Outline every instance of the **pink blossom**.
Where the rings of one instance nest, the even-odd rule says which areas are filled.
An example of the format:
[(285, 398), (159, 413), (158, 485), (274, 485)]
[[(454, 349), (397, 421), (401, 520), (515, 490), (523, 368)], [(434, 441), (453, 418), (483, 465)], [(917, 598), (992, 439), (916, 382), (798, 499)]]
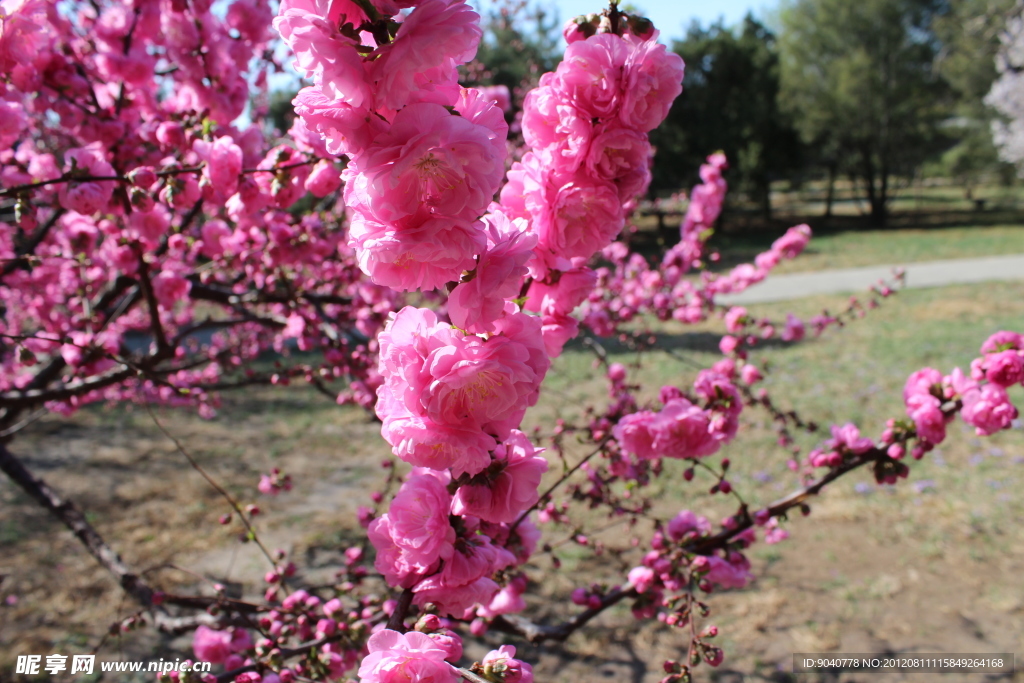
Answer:
[(297, 115), (302, 118), (309, 130), (314, 131), (326, 142), (326, 149), (329, 153), (339, 155), (357, 155), (362, 153), (377, 135), (386, 130), (386, 124), (377, 116), (364, 109), (356, 108), (341, 100), (333, 100), (318, 87), (303, 88), (292, 101)]
[(193, 634), (193, 649), (198, 661), (209, 662), (216, 664), (225, 662), (230, 655), (252, 648), (252, 642), (248, 632), (243, 629), (216, 630), (201, 624)]
[[(332, 24), (347, 23), (357, 26), (368, 18), (363, 9), (354, 0), (282, 0), (280, 4), (280, 14), (284, 14), (290, 10), (295, 10), (315, 14), (327, 20)], [(374, 0), (373, 5), (383, 13), (394, 14), (398, 11), (388, 11), (392, 8), (386, 7), (383, 0)], [(397, 3), (400, 8), (408, 5), (404, 3)]]
[(448, 112), (444, 107), (436, 104), (423, 103), (408, 105), (397, 114), (388, 132), (376, 138), (371, 146), (358, 159), (356, 167), (366, 178), (365, 184), (350, 184), (346, 191), (346, 202), (370, 213), (381, 221), (393, 222), (423, 211), (472, 221), (481, 216), (499, 186), (504, 170), (504, 155), (498, 156), (491, 142), (493, 134), (491, 130)]
[(908, 416), (914, 421), (918, 436), (931, 443), (936, 445), (945, 440), (947, 419), (940, 407), (941, 403), (936, 397), (922, 394), (915, 394), (906, 400), (906, 408)]
[(571, 177), (549, 172), (543, 185), (526, 195), (527, 205), (535, 219), (535, 228), (539, 237), (539, 248), (558, 258), (569, 259), (577, 257), (588, 258), (608, 245), (620, 231), (624, 222), (622, 204), (615, 187), (610, 182), (592, 178), (589, 174), (578, 172)]
[(567, 48), (563, 59), (555, 73), (558, 84), (572, 104), (581, 110), (587, 118), (610, 119), (617, 113), (623, 91), (622, 72), (631, 51), (626, 42), (619, 36), (606, 33), (592, 36), (584, 40), (571, 43)]
[(276, 495), (280, 492), (273, 484), (270, 476), (266, 474), (262, 474), (257, 487), (260, 492), (269, 495)]
[(511, 581), (504, 587), (496, 593), (489, 604), (478, 609), (477, 614), (485, 618), (492, 618), (498, 615), (522, 612), (527, 606), (522, 596), (527, 587), (526, 576), (520, 575)]
[(494, 156), (504, 160), (508, 154), (507, 142), (509, 127), (502, 112), (497, 103), (487, 97), (482, 90), (471, 88), (462, 88), (453, 109), (462, 117), (470, 122), (487, 130)]
[(398, 227), (380, 222), (364, 214), (356, 213), (351, 219), (349, 244), (357, 250), (360, 268), (376, 284), (403, 291), (441, 289), (446, 283), (457, 281), (463, 271), (474, 268), (475, 255), (484, 250), (486, 239), (480, 223), (444, 216), (427, 216), (420, 222)]
[(624, 416), (613, 428), (613, 435), (623, 450), (633, 454), (642, 459), (651, 459), (659, 457), (659, 453), (654, 448), (654, 429), (658, 419), (658, 415), (651, 411), (641, 411)]
[(324, 18), (303, 10), (295, 8), (283, 10), (274, 20), (273, 25), (295, 54), (294, 66), (309, 78), (313, 78), (326, 96), (333, 100), (341, 101), (355, 108), (369, 108), (372, 95), (368, 75), (361, 56), (357, 50), (357, 42), (337, 31), (334, 24)]
[(404, 405), (395, 401), (390, 389), (382, 387), (377, 406), (378, 415), (383, 414), (382, 436), (392, 445), (393, 453), (404, 461), (416, 466), (439, 470), (450, 469), (456, 476), (466, 473), (476, 475), (491, 462), (490, 452), (498, 446), (494, 438), (475, 427), (465, 428), (440, 424), (429, 419), (409, 414)]
[(988, 338), (982, 345), (980, 351), (984, 354), (994, 353), (1008, 349), (1013, 350), (1024, 350), (1024, 335), (1009, 331), (1004, 330), (995, 333)]
[(633, 41), (632, 49), (624, 66), (622, 81), (623, 94), (620, 119), (624, 125), (644, 133), (654, 129), (665, 119), (674, 100), (681, 93), (684, 73), (683, 59), (652, 38), (638, 43)]
[(488, 240), (488, 249), (479, 259), (472, 279), (461, 282), (449, 296), (448, 311), (453, 323), (458, 327), (471, 332), (480, 333), (494, 331), (493, 321), (501, 316), (506, 300), (518, 296), (522, 280), (527, 273), (526, 263), (532, 255), (532, 249), (537, 241), (536, 236), (525, 233), (527, 223), (521, 219), (510, 220), (503, 213), (497, 212), (484, 217)]
[[(112, 180), (89, 180), (80, 182), (74, 181), (60, 184), (58, 194), (61, 205), (70, 210), (86, 215), (91, 215), (104, 208), (111, 197), (116, 183)], [(83, 147), (71, 149), (65, 155), (65, 172), (90, 177), (112, 178), (115, 174), (113, 167), (105, 160), (101, 142), (96, 142)]]
[(701, 166), (700, 173), (703, 183), (695, 187), (691, 193), (689, 204), (681, 226), (681, 234), (684, 239), (690, 236), (695, 236), (713, 227), (719, 216), (727, 189), (727, 185), (722, 176), (722, 170), (727, 166), (725, 156), (721, 154), (712, 154), (707, 159), (707, 163)]
[(630, 129), (612, 125), (599, 127), (595, 132), (585, 163), (588, 172), (595, 177), (615, 183), (621, 201), (627, 201), (637, 196), (643, 189), (648, 181), (649, 172), (648, 163), (651, 153), (650, 145), (645, 135)]
[(552, 85), (542, 85), (528, 92), (524, 100), (521, 126), (524, 139), (533, 150), (543, 150), (544, 160), (565, 172), (575, 172), (584, 160), (593, 132), (593, 125), (573, 106), (562, 90)]
[(633, 568), (628, 575), (628, 580), (636, 589), (641, 594), (647, 592), (655, 584), (655, 574), (650, 568), (641, 566)]
[(445, 651), (445, 660), (451, 662), (456, 663), (461, 659), (463, 652), (463, 645), (461, 637), (456, 633), (449, 629), (444, 629), (439, 631), (430, 633), (428, 635), (438, 647)]
[(719, 450), (720, 442), (712, 433), (710, 421), (707, 413), (684, 398), (677, 398), (668, 402), (660, 413), (654, 432), (655, 436), (654, 447), (661, 456), (677, 458), (700, 458), (711, 454)]
[(533, 674), (531, 664), (515, 659), (516, 647), (508, 645), (504, 645), (497, 649), (486, 654), (481, 662), (484, 667), (484, 673), (504, 683), (533, 683)]
[[(549, 363), (539, 343), (539, 323), (521, 314), (507, 314), (497, 326), (498, 333), (485, 340), (474, 335), (464, 336), (438, 320), (429, 310), (406, 307), (396, 315), (380, 335), (380, 371), (397, 404), (409, 415), (427, 418), (434, 423), (460, 429), (478, 429), (504, 440), (518, 424), (527, 407), (536, 401), (538, 388)], [(378, 414), (386, 420), (394, 406), (378, 403)], [(525, 343), (528, 335), (534, 335), (532, 343)]]
[(962, 397), (963, 407), (961, 414), (965, 422), (975, 427), (976, 433), (980, 436), (987, 436), (1001, 430), (1008, 429), (1018, 416), (1018, 412), (1016, 408), (1010, 401), (1006, 391), (1003, 387), (996, 384), (987, 384), (978, 389), (968, 392)]
[(487, 521), (498, 523), (511, 523), (538, 500), (541, 477), (548, 468), (547, 460), (539, 455), (543, 450), (534, 447), (527, 436), (518, 430), (513, 430), (510, 435), (494, 452), (495, 462), (486, 472), (487, 484), (473, 483), (460, 487), (453, 500), (452, 513), (458, 515), (472, 515)]
[(516, 557), (508, 550), (493, 545), (487, 535), (473, 533), (469, 537), (459, 538), (452, 549), (443, 555), (444, 563), (441, 571), (422, 580), (414, 588), (415, 593), (414, 604), (422, 606), (432, 602), (441, 613), (467, 619), (476, 606), (489, 604), (500, 587), (490, 578), (492, 574), (515, 563)]
[(859, 430), (853, 423), (847, 423), (841, 427), (834, 425), (831, 426), (832, 439), (826, 442), (826, 447), (832, 449), (842, 448), (851, 453), (858, 454), (863, 453), (871, 449), (874, 445), (871, 439), (865, 437), (861, 437)]
[(763, 375), (757, 367), (746, 363), (741, 369), (740, 373), (741, 379), (745, 384), (751, 385), (763, 379)]
[(943, 378), (941, 373), (937, 370), (926, 367), (912, 373), (905, 384), (903, 395), (905, 401), (915, 395), (934, 395), (935, 391), (939, 390)]
[(211, 142), (198, 139), (193, 143), (193, 149), (202, 161), (206, 162), (204, 169), (204, 177), (210, 182), (214, 189), (225, 197), (235, 194), (238, 184), (238, 179), (243, 167), (243, 155), (241, 149), (230, 136), (222, 136)]
[(413, 474), (396, 495), (387, 513), (373, 522), (368, 529), (370, 539), (377, 550), (375, 566), (386, 578), (390, 584), (406, 586), (434, 566), (445, 550), (450, 548), (456, 537), (448, 519), (451, 497), (442, 483), (434, 476)]
[(627, 416), (620, 421), (613, 430), (614, 435), (624, 449), (641, 458), (669, 457), (676, 458), (699, 458), (716, 452), (720, 444), (713, 434), (709, 414), (682, 397), (669, 399), (662, 410), (656, 414), (646, 411)]
[(785, 327), (782, 333), (781, 337), (783, 341), (792, 342), (800, 341), (805, 337), (806, 333), (805, 327), (803, 322), (793, 314), (789, 313), (786, 319)]
[(737, 552), (732, 552), (727, 560), (715, 555), (707, 557), (710, 569), (706, 577), (711, 583), (725, 589), (738, 588), (743, 588), (754, 578), (749, 570), (750, 564), (743, 555)]
[(568, 315), (583, 302), (597, 283), (597, 274), (592, 270), (584, 266), (565, 271), (549, 271), (547, 280), (534, 280), (529, 290), (525, 305), (527, 310), (552, 314)]
[(722, 353), (726, 355), (734, 353), (739, 346), (739, 339), (730, 335), (724, 335), (719, 342), (719, 348)]
[(784, 235), (773, 242), (771, 249), (775, 252), (778, 252), (783, 258), (790, 259), (794, 258), (802, 252), (808, 243), (811, 237), (811, 228), (805, 224), (789, 228)]
[(450, 665), (444, 661), (448, 653), (425, 634), (414, 631), (404, 634), (385, 629), (370, 636), (367, 643), (368, 655), (362, 660), (358, 673), (359, 679), (364, 683), (408, 683), (412, 681), (419, 683), (456, 683), (459, 679)]
[(985, 371), (985, 376), (988, 381), (1003, 387), (1009, 387), (1024, 382), (1024, 358), (1018, 351), (1010, 349), (990, 354), (984, 357), (983, 364)]
[(501, 111), (506, 113), (512, 110), (511, 95), (507, 86), (503, 85), (494, 85), (492, 86), (484, 86), (480, 88), (481, 95), (485, 98), (494, 102)]
[(169, 310), (173, 309), (176, 303), (185, 300), (191, 288), (191, 282), (172, 272), (164, 271), (152, 278), (152, 286), (154, 295), (160, 307)]
[[(466, 63), (474, 57), (482, 34), (478, 15), (463, 1), (426, 0), (419, 3), (400, 25), (393, 41), (378, 48), (372, 69), (372, 78), (376, 84), (375, 95), (378, 108), (398, 110), (410, 102), (422, 101), (432, 93), (438, 93), (437, 104), (452, 105), (455, 101), (444, 101), (446, 86), (454, 80), (456, 65)], [(458, 93), (458, 83), (452, 83), (451, 92), (455, 97)]]
[(313, 167), (305, 183), (305, 189), (317, 197), (325, 197), (339, 188), (341, 184), (340, 173), (329, 160), (322, 159)]
[(747, 316), (747, 309), (743, 307), (737, 306), (729, 309), (725, 316), (726, 329), (731, 333), (738, 333), (742, 332), (744, 325), (743, 321)]
[(711, 524), (706, 517), (697, 515), (689, 510), (683, 510), (670, 521), (667, 527), (668, 534), (674, 541), (681, 541), (686, 539), (688, 534), (692, 533), (699, 537), (710, 534), (712, 530)]
[(24, 107), (21, 103), (0, 100), (0, 148), (11, 148), (27, 125)]

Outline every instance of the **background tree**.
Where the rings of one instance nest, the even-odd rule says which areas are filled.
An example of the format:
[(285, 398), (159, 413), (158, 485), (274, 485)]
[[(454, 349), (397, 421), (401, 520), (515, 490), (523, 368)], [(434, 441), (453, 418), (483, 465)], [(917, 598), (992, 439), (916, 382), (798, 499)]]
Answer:
[(1001, 35), (1001, 45), (998, 55), (997, 66), (999, 75), (985, 101), (997, 110), (1002, 118), (994, 122), (993, 129), (995, 141), (999, 148), (1001, 158), (1015, 165), (1019, 173), (1024, 174), (1024, 2), (1018, 0), (1006, 22), (1005, 30)]
[(676, 102), (666, 122), (651, 136), (660, 153), (656, 159), (652, 187), (656, 190), (675, 189), (693, 183), (692, 175), (709, 151), (722, 150), (732, 160), (738, 186), (757, 202), (766, 217), (770, 216), (770, 182), (796, 169), (800, 154), (800, 141), (788, 116), (779, 109), (777, 102), (779, 87), (779, 63), (774, 34), (749, 14), (738, 29), (728, 28), (720, 22), (705, 29), (697, 21), (691, 25), (684, 40), (674, 42), (674, 51), (684, 59), (686, 70), (683, 93)]
[(938, 124), (948, 115), (948, 87), (932, 66), (940, 45), (931, 26), (941, 8), (935, 0), (869, 0), (853, 3), (837, 0), (797, 0), (784, 4), (780, 12), (781, 104), (793, 116), (804, 140), (817, 149), (837, 149), (841, 170), (863, 180), (874, 224), (885, 225), (894, 175), (910, 175), (925, 158), (939, 150), (946, 141)]
[(973, 189), (986, 175), (1003, 170), (991, 133), (993, 111), (983, 101), (997, 76), (996, 54), (1000, 46), (999, 36), (1006, 22), (1006, 16), (1014, 5), (1014, 0), (952, 0), (947, 3), (947, 11), (935, 18), (934, 30), (942, 45), (936, 59), (936, 67), (951, 89), (954, 101), (946, 131), (958, 142), (942, 156), (942, 169), (963, 186), (968, 197), (972, 196)]

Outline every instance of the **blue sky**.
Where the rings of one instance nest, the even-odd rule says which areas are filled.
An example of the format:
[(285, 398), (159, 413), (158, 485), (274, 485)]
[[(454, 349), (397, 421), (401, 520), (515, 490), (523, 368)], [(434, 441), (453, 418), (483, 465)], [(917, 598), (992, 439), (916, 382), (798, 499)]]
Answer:
[[(644, 11), (662, 33), (662, 39), (680, 38), (693, 19), (697, 19), (705, 26), (722, 17), (727, 25), (739, 23), (748, 11), (753, 11), (756, 16), (763, 17), (765, 13), (762, 9), (773, 7), (776, 3), (770, 0), (624, 0)], [(556, 6), (563, 21), (577, 15), (598, 12), (606, 6), (606, 0), (563, 0), (542, 0), (543, 6)]]

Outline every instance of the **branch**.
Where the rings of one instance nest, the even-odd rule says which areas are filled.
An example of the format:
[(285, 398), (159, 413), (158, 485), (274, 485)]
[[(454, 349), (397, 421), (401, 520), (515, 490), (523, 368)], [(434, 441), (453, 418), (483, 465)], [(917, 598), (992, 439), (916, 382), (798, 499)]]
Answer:
[(396, 606), (387, 623), (387, 628), (395, 631), (404, 632), (404, 620), (412, 603), (414, 592), (411, 588), (406, 588), (401, 595)]
[(574, 466), (566, 472), (540, 495), (536, 503), (521, 514), (510, 527), (510, 531), (514, 531), (523, 520), (531, 513), (548, 500), (551, 494), (586, 463), (603, 450), (605, 446), (611, 438), (610, 432), (598, 444), (596, 448), (583, 458)]
[(226, 305), (236, 305), (244, 303), (288, 303), (298, 299), (306, 300), (312, 303), (346, 305), (352, 302), (350, 297), (335, 295), (321, 295), (305, 293), (301, 293), (295, 296), (258, 291), (250, 291), (243, 294), (238, 294), (230, 290), (201, 282), (197, 276), (189, 276), (189, 280), (192, 284), (189, 295), (192, 299), (209, 301)]
[(550, 640), (558, 642), (563, 642), (572, 634), (606, 609), (628, 598), (635, 598), (638, 594), (632, 584), (626, 583), (623, 587), (614, 589), (602, 597), (600, 605), (586, 610), (564, 622), (553, 626), (537, 624), (525, 618), (515, 615), (501, 615), (492, 622), (492, 628), (507, 633), (524, 637), (528, 641), (535, 644)]
[[(346, 635), (342, 633), (332, 635), (291, 648), (281, 649), (279, 655), (282, 660), (305, 654), (323, 645), (345, 639)], [(223, 673), (216, 677), (217, 683), (228, 683), (232, 681), (238, 676), (245, 673), (269, 669), (266, 665), (259, 662), (243, 666)]]
[(490, 683), (492, 682), (464, 668), (454, 667), (454, 673), (464, 679), (473, 683)]
[(33, 235), (17, 250), (14, 258), (5, 263), (0, 271), (0, 279), (8, 275), (12, 272), (17, 269), (24, 257), (34, 252), (35, 248), (43, 241), (49, 232), (59, 219), (66, 211), (62, 208), (56, 210), (49, 220), (41, 227), (37, 229)]
[[(519, 636), (534, 644), (550, 640), (562, 643), (573, 633), (606, 609), (625, 599), (637, 597), (639, 593), (628, 583), (621, 588), (614, 589), (605, 595), (598, 606), (590, 608), (559, 624), (553, 625), (541, 625), (516, 615), (501, 615), (492, 622), (493, 629)], [(872, 449), (835, 468), (816, 482), (792, 493), (766, 507), (763, 512), (769, 517), (782, 515), (793, 508), (803, 505), (806, 499), (819, 493), (825, 486), (841, 476), (866, 464), (888, 458), (885, 452), (877, 448)], [(731, 540), (754, 524), (753, 517), (747, 514), (732, 528), (723, 530), (715, 535), (694, 541), (684, 546), (686, 552), (701, 555), (709, 555), (715, 551), (726, 547)]]
[(39, 503), (69, 528), (98, 562), (115, 576), (121, 586), (129, 595), (146, 608), (152, 607), (154, 590), (147, 585), (124, 563), (120, 557), (103, 539), (88, 522), (84, 515), (72, 501), (62, 497), (52, 489), (41, 479), (29, 472), (16, 456), (9, 451), (4, 444), (0, 442), (0, 468), (31, 497)]

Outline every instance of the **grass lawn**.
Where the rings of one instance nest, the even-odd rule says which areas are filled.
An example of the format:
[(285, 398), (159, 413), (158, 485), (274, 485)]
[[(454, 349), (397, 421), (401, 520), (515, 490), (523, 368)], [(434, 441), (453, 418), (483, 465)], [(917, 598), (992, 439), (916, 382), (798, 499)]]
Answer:
[[(779, 545), (756, 544), (749, 552), (758, 579), (750, 588), (711, 595), (709, 603), (728, 655), (723, 669), (768, 680), (791, 680), (779, 667), (796, 652), (1012, 652), (1024, 646), (1024, 595), (1019, 591), (1024, 562), (1024, 433), (1019, 429), (982, 440), (957, 421), (940, 450), (911, 465), (910, 480), (896, 487), (877, 487), (868, 472), (852, 473), (815, 500), (811, 517), (785, 522), (793, 537)], [(259, 528), (268, 545), (293, 550), (308, 582), (329, 581), (341, 547), (354, 533), (353, 513), (384, 478), (375, 462), (387, 451), (376, 426), (355, 408), (335, 406), (314, 392), (300, 386), (225, 395), (220, 415), (210, 422), (181, 411), (160, 410), (160, 418), (243, 503), (258, 501), (265, 512)], [(264, 568), (255, 549), (235, 541), (239, 529), (215, 524), (225, 507), (156, 430), (145, 410), (88, 408), (69, 420), (45, 417), (10, 445), (39, 473), (76, 499), (134, 567), (179, 565), (254, 595)], [(751, 356), (771, 369), (764, 384), (779, 404), (823, 425), (854, 420), (867, 435), (878, 435), (886, 418), (903, 416), (901, 390), (907, 374), (926, 364), (943, 371), (968, 365), (986, 336), (999, 329), (1024, 330), (1024, 284), (1002, 283), (905, 291), (851, 325), (798, 345), (767, 344)], [(0, 608), (0, 679), (15, 654), (94, 646), (113, 620), (130, 612), (117, 587), (63, 530), (7, 482), (0, 479), (0, 567), (2, 595), (18, 595), (17, 606)], [(521, 647), (520, 655), (536, 664), (537, 680), (552, 683), (599, 679), (653, 683), (661, 678), (660, 659), (679, 656), (686, 635), (657, 623), (639, 624), (624, 607), (605, 614), (563, 646)], [(571, 527), (546, 530), (564, 569), (554, 571), (550, 556), (540, 552), (528, 570), (536, 591), (530, 610), (555, 618), (576, 610), (561, 603), (572, 588), (595, 581), (618, 581), (643, 551), (630, 545), (631, 530), (593, 512), (576, 510), (574, 521), (603, 530), (592, 535), (610, 548), (603, 556), (570, 542)], [(658, 326), (658, 348), (640, 358), (609, 341), (605, 347), (654, 397), (660, 384), (689, 385), (698, 366), (711, 364), (723, 326), (716, 320), (697, 326)], [(752, 505), (772, 501), (798, 486), (764, 412), (747, 409), (740, 437), (711, 459), (731, 458), (730, 478)], [(541, 403), (528, 414), (526, 425), (548, 433), (556, 417), (575, 418), (584, 402), (605, 400), (606, 386), (590, 352), (578, 345), (569, 347), (552, 368)], [(734, 501), (707, 494), (708, 478), (683, 482), (681, 462), (667, 462), (666, 475), (646, 492), (663, 520), (688, 507), (717, 521), (734, 510)], [(144, 632), (114, 639), (108, 647), (140, 659), (183, 655), (189, 642)], [(844, 297), (823, 297), (750, 308), (753, 314), (779, 318), (841, 308)], [(276, 499), (257, 498), (258, 474), (276, 465), (292, 475), (297, 489)], [(203, 590), (192, 576), (166, 566), (148, 576), (169, 590)], [(585, 450), (570, 441), (566, 456), (570, 464)], [(479, 658), (486, 646), (467, 643), (467, 655)], [(822, 435), (802, 435), (805, 453)], [(839, 256), (842, 243), (822, 240)], [(1013, 398), (1024, 406), (1024, 391), (1015, 388)], [(887, 253), (879, 240), (874, 253)]]
[[(1024, 221), (1018, 224), (986, 225), (971, 225), (935, 228), (901, 228), (881, 230), (822, 232), (814, 236), (803, 254), (795, 260), (782, 262), (774, 272), (779, 274), (887, 264), (901, 264), (925, 261), (1024, 253)], [(749, 260), (766, 247), (768, 240), (736, 236), (727, 236), (716, 244), (731, 264)]]
[[(709, 243), (711, 249), (720, 251), (722, 258), (716, 268), (727, 268), (751, 260), (791, 225), (807, 222), (815, 234), (806, 252), (795, 260), (782, 263), (775, 272), (788, 273), (888, 264), (1024, 253), (1024, 186), (1007, 188), (994, 186), (979, 187), (974, 196), (988, 199), (985, 211), (977, 211), (964, 199), (958, 187), (939, 186), (920, 188), (921, 200), (906, 198), (906, 191), (893, 201), (890, 225), (884, 229), (872, 228), (860, 213), (851, 209), (853, 201), (838, 205), (834, 217), (826, 219), (822, 215), (823, 208), (803, 201), (815, 191), (774, 193), (775, 216), (769, 225), (735, 209), (724, 214), (722, 224)], [(657, 239), (657, 220), (653, 215), (635, 218), (639, 231), (637, 238), (638, 245), (652, 245)], [(678, 218), (666, 217), (663, 239), (676, 240)], [(853, 191), (849, 188), (843, 188), (846, 195)]]

